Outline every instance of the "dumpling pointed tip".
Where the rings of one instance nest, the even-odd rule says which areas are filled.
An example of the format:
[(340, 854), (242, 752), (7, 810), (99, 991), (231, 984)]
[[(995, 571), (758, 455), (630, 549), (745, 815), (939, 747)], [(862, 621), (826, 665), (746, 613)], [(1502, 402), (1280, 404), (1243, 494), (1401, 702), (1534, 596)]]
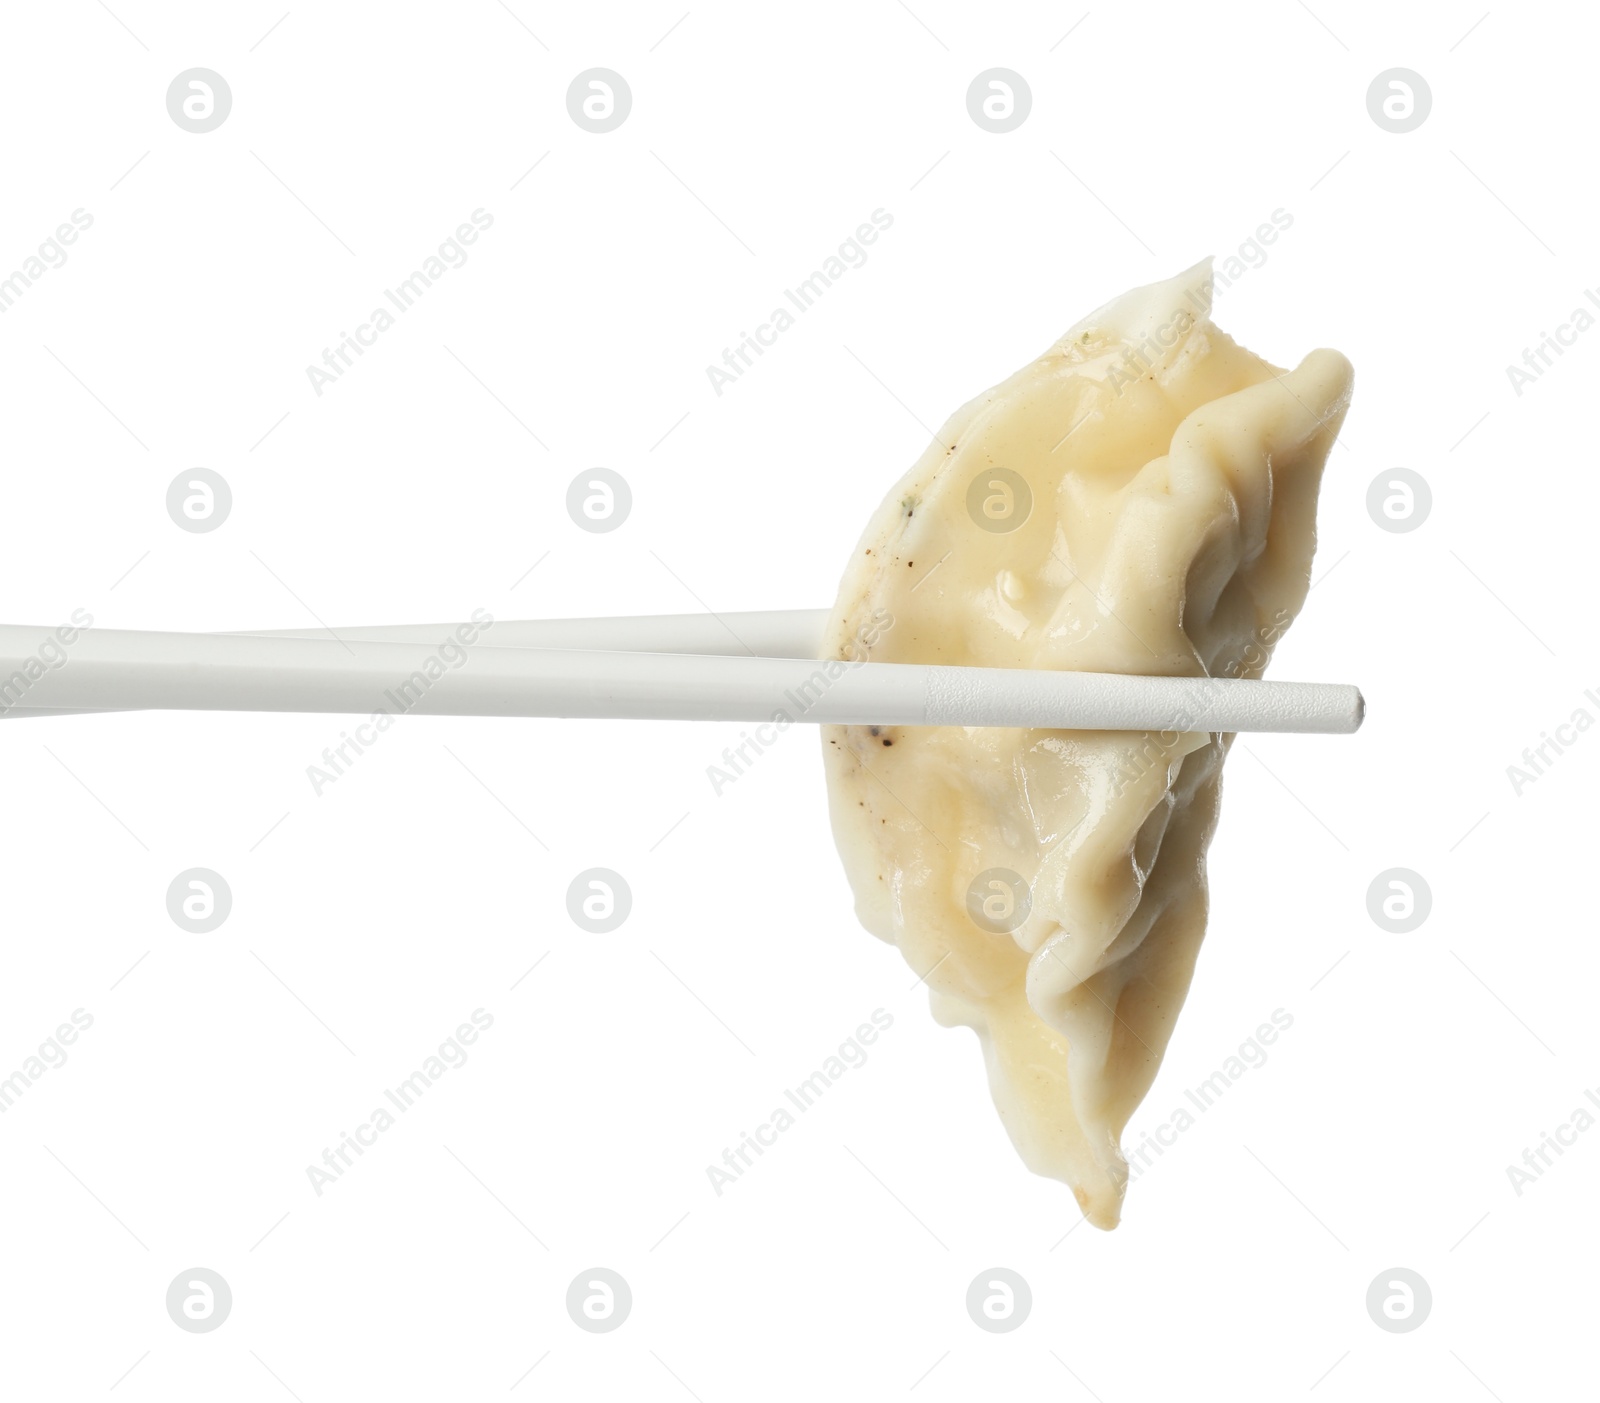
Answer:
[(1213, 258), (1208, 254), (1193, 266), (1170, 277), (1131, 289), (1107, 302), (1072, 327), (1062, 338), (1062, 344), (1082, 338), (1086, 333), (1141, 349), (1150, 343), (1160, 347), (1171, 346), (1198, 323), (1208, 322), (1214, 297)]

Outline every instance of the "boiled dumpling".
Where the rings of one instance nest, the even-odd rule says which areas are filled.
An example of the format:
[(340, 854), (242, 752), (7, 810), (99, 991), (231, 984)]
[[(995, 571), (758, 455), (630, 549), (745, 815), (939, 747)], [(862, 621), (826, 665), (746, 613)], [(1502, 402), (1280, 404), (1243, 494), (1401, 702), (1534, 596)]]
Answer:
[[(1127, 293), (1079, 322), (1038, 359), (958, 411), (874, 515), (848, 567), (827, 629), (825, 656), (880, 661), (1197, 676), (1258, 677), (1308, 592), (1320, 474), (1351, 397), (1352, 368), (1340, 353), (1317, 349), (1286, 373), (1239, 346), (1210, 322), (1210, 261), (1172, 279)], [(1189, 733), (1178, 715), (1169, 731), (1149, 734), (1002, 729), (827, 726), (822, 734), (834, 830), (862, 923), (926, 976), (935, 1018), (977, 1030), (999, 1116), (1027, 1167), (1069, 1184), (1092, 1224), (1115, 1227), (1127, 1177), (1119, 1136), (1153, 1080), (1189, 986), (1207, 918), (1205, 854), (1217, 817), (1221, 769), (1232, 737)]]

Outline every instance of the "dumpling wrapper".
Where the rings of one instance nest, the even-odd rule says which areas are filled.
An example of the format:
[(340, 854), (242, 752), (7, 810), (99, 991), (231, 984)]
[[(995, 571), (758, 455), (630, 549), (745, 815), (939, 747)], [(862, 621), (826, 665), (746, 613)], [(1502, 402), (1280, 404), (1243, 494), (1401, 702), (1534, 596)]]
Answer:
[[(1320, 472), (1350, 402), (1352, 367), (1337, 351), (1314, 350), (1290, 373), (1241, 348), (1210, 322), (1210, 260), (1176, 278), (1126, 293), (1078, 323), (1034, 362), (957, 412), (872, 518), (847, 570), (828, 626), (824, 656), (881, 661), (1211, 677), (1258, 677), (1308, 593)], [(1116, 1227), (1128, 1174), (1119, 1138), (1155, 1077), (1191, 980), (1207, 917), (1205, 853), (1217, 819), (1221, 770), (1232, 736), (1187, 733), (1181, 714), (1160, 734), (978, 728), (823, 728), (832, 823), (861, 921), (926, 977), (936, 1020), (977, 1030), (999, 1116), (1027, 1167), (1070, 1185), (1090, 1223)]]

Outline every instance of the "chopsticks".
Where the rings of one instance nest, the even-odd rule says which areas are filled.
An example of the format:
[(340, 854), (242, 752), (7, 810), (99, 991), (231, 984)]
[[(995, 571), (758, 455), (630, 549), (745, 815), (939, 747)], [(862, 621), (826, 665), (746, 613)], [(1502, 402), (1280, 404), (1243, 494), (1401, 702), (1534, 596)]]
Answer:
[[(85, 628), (39, 663), (48, 629), (0, 625), (0, 708), (9, 717), (127, 709), (213, 710), (737, 721), (773, 721), (901, 726), (950, 725), (1133, 731), (1350, 733), (1360, 726), (1365, 705), (1357, 688), (1341, 685), (820, 660), (815, 657), (826, 611), (781, 611), (758, 614), (430, 625), (348, 629), (337, 633), (207, 634)], [(783, 656), (802, 647), (809, 656)]]

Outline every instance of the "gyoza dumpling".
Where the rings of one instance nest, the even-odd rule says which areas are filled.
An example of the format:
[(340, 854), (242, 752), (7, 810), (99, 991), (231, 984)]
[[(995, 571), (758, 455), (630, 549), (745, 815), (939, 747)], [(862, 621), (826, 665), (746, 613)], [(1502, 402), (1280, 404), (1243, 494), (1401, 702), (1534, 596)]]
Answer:
[[(1318, 349), (1288, 373), (1244, 350), (1210, 323), (1210, 260), (1172, 280), (1131, 291), (1082, 320), (1035, 362), (961, 409), (874, 515), (845, 574), (826, 638), (825, 655), (887, 661), (1170, 675), (1258, 677), (1308, 592), (1320, 474), (1351, 397), (1352, 367), (1339, 353)], [(978, 1031), (1000, 1117), (1027, 1166), (1070, 1185), (1090, 1222), (1116, 1226), (1127, 1176), (1119, 1136), (1153, 1080), (1189, 986), (1206, 921), (1205, 853), (1217, 817), (1221, 768), (1232, 737), (1187, 733), (1182, 716), (1154, 734), (1002, 729), (825, 727), (823, 740), (833, 826), (863, 925), (900, 947), (912, 969), (927, 976), (935, 1018)]]

